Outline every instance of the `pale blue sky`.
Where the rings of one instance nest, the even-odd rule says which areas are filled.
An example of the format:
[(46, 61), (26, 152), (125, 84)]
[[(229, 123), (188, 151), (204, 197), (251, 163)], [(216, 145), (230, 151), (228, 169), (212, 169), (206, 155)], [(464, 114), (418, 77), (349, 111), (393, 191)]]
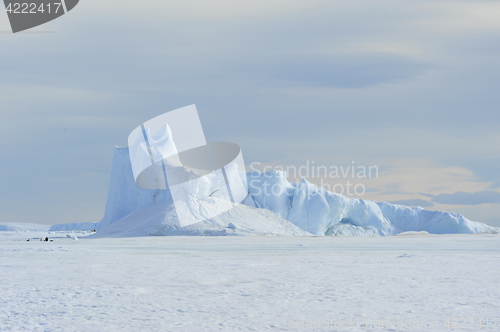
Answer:
[(98, 221), (103, 213), (114, 145), (126, 145), (128, 133), (142, 122), (170, 110), (192, 104), (197, 105), (207, 140), (235, 142), (241, 146), (247, 162), (300, 165), (311, 159), (323, 165), (348, 165), (354, 159), (357, 164), (378, 165), (381, 170), (379, 178), (367, 183), (369, 199), (412, 202), (434, 209), (463, 213), (468, 218), (500, 226), (500, 134), (498, 130), (500, 123), (500, 3), (493, 1), (309, 1), (112, 1), (82, 0), (74, 10), (59, 19), (23, 33), (11, 35), (5, 11), (0, 9), (0, 221), (52, 223)]

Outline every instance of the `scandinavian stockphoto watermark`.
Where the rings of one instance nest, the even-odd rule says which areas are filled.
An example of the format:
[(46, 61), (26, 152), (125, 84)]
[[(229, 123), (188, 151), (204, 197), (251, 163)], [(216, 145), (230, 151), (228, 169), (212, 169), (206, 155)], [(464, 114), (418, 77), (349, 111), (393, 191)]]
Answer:
[(62, 16), (69, 12), (78, 4), (79, 0), (26, 0), (3, 0), (13, 33), (23, 31), (46, 23)]
[[(362, 182), (365, 180), (379, 177), (379, 168), (375, 165), (358, 165), (353, 161), (348, 165), (319, 165), (313, 160), (308, 160), (300, 165), (273, 166), (269, 165), (264, 166), (259, 162), (254, 162), (250, 164), (250, 171), (252, 172), (249, 178), (249, 186), (258, 196), (262, 193), (266, 195), (278, 195), (287, 190), (293, 190), (293, 187), (285, 187), (280, 183), (261, 183), (261, 177), (271, 178), (276, 176), (275, 171), (283, 172), (290, 181), (305, 179), (328, 191), (342, 195), (353, 196), (363, 196), (366, 192), (366, 185)], [(319, 192), (317, 191), (310, 191), (310, 196)]]
[(169, 190), (173, 201), (180, 225), (182, 227), (215, 217), (233, 208), (235, 204), (241, 203), (246, 197), (248, 193), (248, 188), (244, 162), (241, 150), (237, 144), (226, 142), (214, 142), (207, 144), (195, 104), (165, 113), (145, 122), (133, 130), (128, 138), (128, 147), (132, 171), (136, 183), (140, 188), (156, 190)]

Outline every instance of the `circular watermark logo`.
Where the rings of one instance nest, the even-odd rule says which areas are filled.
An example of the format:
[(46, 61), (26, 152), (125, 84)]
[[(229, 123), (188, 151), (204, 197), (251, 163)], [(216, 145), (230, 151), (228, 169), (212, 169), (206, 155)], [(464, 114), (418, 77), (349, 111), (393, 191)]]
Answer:
[(78, 4), (79, 0), (30, 0), (26, 1), (20, 0), (3, 0), (13, 33), (23, 31), (43, 24), (53, 20), (65, 14), (74, 8)]

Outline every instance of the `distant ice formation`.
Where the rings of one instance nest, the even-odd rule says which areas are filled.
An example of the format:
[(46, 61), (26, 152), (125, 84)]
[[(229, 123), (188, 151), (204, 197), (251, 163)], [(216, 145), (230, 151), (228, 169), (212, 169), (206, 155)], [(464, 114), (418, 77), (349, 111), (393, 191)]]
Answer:
[(409, 231), (425, 231), (436, 234), (459, 233), (482, 233), (493, 231), (494, 228), (478, 222), (473, 222), (458, 214), (436, 211), (430, 211), (417, 207), (409, 207), (387, 203), (351, 198), (330, 192), (321, 187), (311, 184), (305, 179), (297, 183), (288, 183), (285, 172), (276, 170), (265, 173), (248, 173), (249, 185), (249, 199), (246, 203), (256, 207), (269, 209), (303, 229), (315, 235), (393, 235)]

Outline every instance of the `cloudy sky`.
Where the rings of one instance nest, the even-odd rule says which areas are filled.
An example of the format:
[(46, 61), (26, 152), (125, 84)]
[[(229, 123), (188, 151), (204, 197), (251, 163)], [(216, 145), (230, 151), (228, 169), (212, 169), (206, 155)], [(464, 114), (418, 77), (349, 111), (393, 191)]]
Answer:
[(22, 33), (12, 34), (4, 8), (0, 9), (0, 221), (54, 223), (99, 221), (103, 215), (114, 145), (126, 145), (128, 134), (139, 124), (155, 116), (186, 105), (197, 104), (207, 141), (228, 141), (240, 144), (247, 164), (302, 166), (312, 162), (324, 166), (376, 165), (379, 169), (378, 177), (359, 180), (367, 189), (364, 198), (461, 213), (470, 219), (500, 226), (500, 18), (499, 1), (368, 1), (364, 0), (320, 1), (265, 1), (195, 0), (177, 1), (83, 0), (71, 12), (54, 21)]

